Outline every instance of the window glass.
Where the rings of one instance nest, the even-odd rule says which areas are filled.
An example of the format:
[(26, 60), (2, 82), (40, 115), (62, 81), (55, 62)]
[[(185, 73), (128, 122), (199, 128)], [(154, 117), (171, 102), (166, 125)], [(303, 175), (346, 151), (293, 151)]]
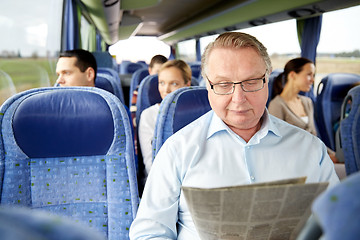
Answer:
[(195, 39), (190, 39), (192, 40), (183, 41), (178, 43), (178, 58), (185, 61), (186, 62), (195, 62), (196, 60), (196, 50), (195, 52), (196, 47), (196, 43)]
[(7, 98), (17, 92), (20, 92), (31, 88), (49, 86), (54, 84), (56, 78), (55, 73), (55, 69), (56, 59), (60, 50), (61, 37), (61, 24), (62, 6), (63, 0), (37, 0), (36, 2), (25, 0), (15, 0), (13, 1), (2, 1), (0, 4), (0, 30), (1, 34), (0, 55), (0, 104)]

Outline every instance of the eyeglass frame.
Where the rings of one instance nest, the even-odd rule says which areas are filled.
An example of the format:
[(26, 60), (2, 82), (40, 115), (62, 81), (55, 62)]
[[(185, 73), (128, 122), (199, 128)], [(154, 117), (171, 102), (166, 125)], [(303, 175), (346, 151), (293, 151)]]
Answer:
[[(258, 78), (249, 79), (238, 82), (231, 82), (215, 83), (215, 84), (211, 82), (206, 74), (205, 75), (210, 85), (210, 87), (213, 91), (215, 94), (220, 95), (229, 95), (234, 93), (235, 89), (235, 85), (240, 84), (241, 88), (244, 92), (256, 92), (264, 88), (264, 87), (266, 80), (266, 74), (268, 70), (266, 69), (264, 74), (262, 77)], [(260, 88), (256, 90), (250, 91), (245, 90), (242, 84), (243, 82), (252, 81), (254, 80), (262, 80), (263, 84), (264, 85)], [(233, 84), (232, 91), (228, 93), (222, 94), (216, 93), (214, 89), (214, 86), (223, 84), (225, 83), (231, 83)]]

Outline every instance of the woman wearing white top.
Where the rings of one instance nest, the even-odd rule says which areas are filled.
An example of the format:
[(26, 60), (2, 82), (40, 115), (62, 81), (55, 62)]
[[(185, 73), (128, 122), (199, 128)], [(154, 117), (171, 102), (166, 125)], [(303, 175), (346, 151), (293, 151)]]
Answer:
[[(166, 95), (173, 91), (186, 86), (190, 86), (191, 82), (191, 70), (190, 66), (181, 60), (169, 60), (160, 67), (158, 74), (159, 83), (158, 87), (160, 94), (161, 98), (164, 99)], [(139, 125), (139, 140), (145, 168), (145, 179), (148, 174), (152, 165), (152, 143), (155, 127), (156, 120), (159, 110), (160, 103), (158, 103), (144, 110), (141, 114)]]

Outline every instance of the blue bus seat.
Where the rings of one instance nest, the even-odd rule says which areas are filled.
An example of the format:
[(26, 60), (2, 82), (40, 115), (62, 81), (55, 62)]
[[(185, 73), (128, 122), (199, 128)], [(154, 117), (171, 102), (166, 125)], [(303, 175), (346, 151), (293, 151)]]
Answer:
[(31, 239), (56, 240), (62, 239), (71, 240), (105, 240), (106, 238), (98, 232), (80, 223), (66, 217), (55, 215), (39, 210), (31, 209), (24, 207), (10, 207), (4, 208), (4, 206), (0, 208), (0, 224), (1, 240), (27, 240)]
[(341, 151), (343, 152), (346, 171), (347, 175), (349, 175), (360, 170), (360, 86), (356, 86), (351, 89), (344, 100), (341, 109), (340, 131), (341, 147)]
[(193, 62), (189, 63), (190, 69), (191, 67), (192, 75), (192, 76), (196, 78), (196, 79), (200, 79), (199, 78), (201, 74), (201, 63), (200, 61), (198, 62)]
[(81, 87), (54, 87), (29, 90), (18, 94), (7, 100), (0, 108), (0, 145), (3, 149), (0, 153), (0, 170), (1, 204), (16, 205), (45, 210), (60, 215), (68, 216), (77, 221), (82, 222), (106, 235), (108, 239), (128, 239), (128, 229), (135, 216), (139, 202), (136, 175), (134, 150), (128, 114), (119, 99), (109, 92), (97, 88)]
[(96, 78), (95, 81), (95, 87), (100, 88), (107, 91), (112, 93), (113, 94), (117, 97), (118, 97), (120, 101), (124, 104), (124, 98), (122, 89), (120, 85), (112, 76), (105, 73), (98, 73)]
[(318, 130), (318, 135), (321, 139), (327, 146), (333, 150), (335, 150), (335, 131), (334, 127), (340, 120), (341, 105), (342, 105), (344, 99), (348, 92), (356, 83), (360, 82), (360, 75), (347, 73), (332, 73), (323, 78), (319, 84), (317, 90), (317, 95), (314, 110), (315, 120)]
[(136, 106), (136, 101), (133, 101), (134, 93), (135, 90), (137, 90), (139, 85), (144, 78), (149, 75), (149, 72), (147, 68), (141, 68), (134, 72), (131, 79), (129, 95), (129, 101), (130, 111), (132, 111), (131, 106), (131, 105), (135, 104)]
[(192, 76), (191, 81), (191, 86), (199, 86), (199, 82), (198, 78), (194, 77), (195, 76)]
[(337, 185), (324, 192), (315, 199), (312, 208), (313, 215), (322, 231), (321, 237), (313, 238), (304, 238), (307, 239), (357, 239), (360, 234), (360, 203), (359, 199), (360, 193), (360, 173), (358, 172), (349, 176), (343, 180)]
[(140, 84), (138, 89), (138, 93), (136, 105), (136, 127), (139, 125), (140, 117), (143, 110), (153, 105), (162, 101), (162, 99), (158, 90), (158, 75), (149, 75), (142, 80)]
[[(99, 76), (104, 77), (108, 79), (112, 82), (112, 85), (114, 85), (114, 94), (120, 99), (123, 104), (125, 104), (125, 100), (122, 85), (121, 80), (119, 75), (115, 70), (108, 68), (98, 68), (97, 78)], [(95, 86), (104, 89), (96, 83), (96, 79), (95, 82)], [(107, 77), (105, 76), (106, 74), (107, 76)]]
[(131, 62), (129, 61), (123, 61), (120, 65), (120, 74), (132, 74), (137, 70), (141, 68), (143, 68), (143, 64)]
[(116, 61), (110, 54), (108, 51), (94, 51), (92, 53), (96, 60), (97, 66), (99, 68), (110, 68), (113, 70), (117, 70), (117, 66)]
[(135, 63), (140, 64), (145, 68), (148, 68), (149, 66), (144, 60), (140, 60)]
[(206, 87), (195, 86), (193, 87), (185, 87), (178, 89), (171, 93), (166, 96), (161, 103), (158, 117), (156, 122), (154, 134), (153, 149), (153, 160), (160, 148), (166, 140), (169, 137), (180, 129), (193, 121), (207, 112), (211, 109), (208, 99), (208, 93)]

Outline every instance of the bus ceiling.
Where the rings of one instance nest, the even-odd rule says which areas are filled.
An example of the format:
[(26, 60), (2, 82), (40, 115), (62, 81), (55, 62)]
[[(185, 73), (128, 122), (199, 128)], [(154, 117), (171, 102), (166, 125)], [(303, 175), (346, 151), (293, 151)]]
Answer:
[(97, 0), (74, 0), (80, 7), (84, 15), (87, 16), (96, 27), (106, 44), (111, 45), (120, 40), (126, 39), (132, 36), (156, 36), (161, 40), (169, 44), (173, 44), (184, 40), (222, 33), (222, 32), (236, 30), (291, 19), (300, 19), (312, 17), (320, 15), (325, 12), (336, 10), (353, 6), (359, 5), (359, 0), (348, 0), (344, 1), (334, 0), (294, 0), (290, 1), (286, 0), (229, 0), (225, 1), (217, 0), (106, 0), (101, 1)]

